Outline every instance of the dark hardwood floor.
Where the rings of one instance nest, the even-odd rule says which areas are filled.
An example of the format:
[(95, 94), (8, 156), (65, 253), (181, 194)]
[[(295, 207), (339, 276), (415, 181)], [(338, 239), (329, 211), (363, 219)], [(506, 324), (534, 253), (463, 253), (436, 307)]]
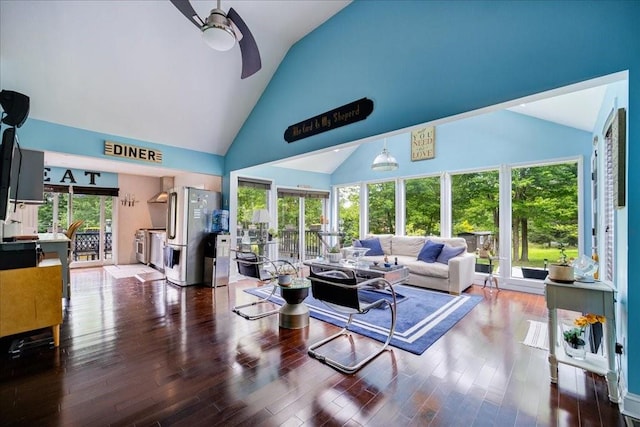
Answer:
[[(72, 271), (72, 297), (66, 307), (60, 348), (39, 347), (25, 351), (19, 358), (12, 359), (6, 350), (15, 336), (0, 339), (0, 425), (50, 426), (157, 425), (212, 426), (217, 425), (278, 426), (318, 425), (415, 426), (513, 426), (542, 425), (575, 426), (624, 426), (624, 422), (617, 405), (608, 402), (604, 378), (561, 364), (557, 386), (550, 383), (546, 351), (522, 345), (530, 320), (547, 321), (544, 297), (502, 290), (492, 293), (475, 286), (469, 292), (483, 296), (483, 301), (421, 356), (395, 349), (380, 356), (355, 375), (343, 375), (306, 354), (307, 345), (339, 329), (312, 318), (309, 327), (302, 330), (279, 329), (277, 315), (251, 322), (229, 311), (231, 305), (256, 298), (241, 291), (255, 284), (248, 280), (217, 289), (199, 287), (179, 288), (160, 281), (141, 283), (133, 278), (115, 280), (102, 269), (85, 269)], [(369, 342), (357, 337), (355, 346), (366, 346)]]

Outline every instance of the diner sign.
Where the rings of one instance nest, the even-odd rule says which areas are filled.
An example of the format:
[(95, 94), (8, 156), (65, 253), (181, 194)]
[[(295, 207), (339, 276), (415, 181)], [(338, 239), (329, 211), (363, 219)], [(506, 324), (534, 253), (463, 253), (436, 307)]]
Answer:
[(367, 98), (366, 97), (321, 114), (290, 126), (286, 130), (284, 134), (284, 139), (289, 143), (308, 137), (349, 124), (366, 119), (373, 110), (373, 101)]
[(105, 141), (104, 152), (105, 155), (128, 158), (129, 159), (139, 160), (156, 163), (162, 163), (162, 151), (143, 147), (130, 145), (112, 141)]

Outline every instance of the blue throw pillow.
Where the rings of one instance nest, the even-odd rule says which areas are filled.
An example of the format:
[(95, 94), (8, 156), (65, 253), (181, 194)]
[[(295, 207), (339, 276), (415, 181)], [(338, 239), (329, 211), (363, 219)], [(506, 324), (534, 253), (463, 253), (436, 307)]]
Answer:
[(369, 248), (369, 251), (364, 255), (369, 256), (380, 256), (385, 254), (381, 246), (380, 242), (378, 238), (371, 238), (369, 239), (363, 239), (359, 240), (361, 246), (365, 248)]
[(461, 254), (466, 250), (464, 246), (457, 247), (453, 247), (445, 244), (437, 258), (436, 262), (440, 263), (447, 264), (450, 259), (457, 256)]
[(352, 246), (355, 247), (362, 247), (361, 242), (360, 244), (360, 240), (356, 239), (355, 238), (352, 242)]
[(434, 263), (440, 254), (445, 244), (439, 243), (435, 243), (429, 240), (428, 240), (420, 251), (418, 255), (417, 259), (429, 263)]

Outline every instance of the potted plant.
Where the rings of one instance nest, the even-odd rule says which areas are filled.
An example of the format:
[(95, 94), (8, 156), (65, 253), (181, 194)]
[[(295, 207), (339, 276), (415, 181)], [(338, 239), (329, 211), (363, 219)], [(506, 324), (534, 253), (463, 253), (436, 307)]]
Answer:
[(342, 255), (340, 246), (339, 245), (335, 245), (329, 248), (327, 256), (329, 261), (333, 263), (338, 263), (342, 259)]
[(561, 255), (558, 261), (549, 265), (549, 270), (548, 277), (552, 280), (556, 282), (565, 283), (573, 283), (575, 280), (574, 269), (572, 265), (568, 262), (567, 256), (565, 252), (565, 247), (562, 243), (560, 246), (560, 253)]
[(589, 326), (599, 322), (604, 324), (605, 320), (605, 317), (589, 313), (575, 319), (572, 324), (563, 324), (563, 334), (564, 350), (567, 355), (576, 359), (583, 359), (586, 357), (585, 340), (585, 329)]
[(290, 286), (292, 282), (292, 278), (297, 275), (297, 271), (295, 267), (289, 263), (285, 263), (278, 267), (277, 273), (278, 275), (278, 284), (281, 286)]

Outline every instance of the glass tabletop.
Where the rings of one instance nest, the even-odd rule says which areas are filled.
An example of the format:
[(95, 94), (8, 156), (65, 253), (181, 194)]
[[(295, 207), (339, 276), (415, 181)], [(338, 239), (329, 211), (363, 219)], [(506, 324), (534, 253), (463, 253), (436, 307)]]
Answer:
[[(308, 288), (312, 285), (311, 284), (310, 280), (306, 278), (297, 277), (293, 278), (290, 284), (286, 285), (282, 285), (278, 284), (279, 287), (285, 289), (297, 289)], [(277, 280), (276, 283), (278, 283)]]

